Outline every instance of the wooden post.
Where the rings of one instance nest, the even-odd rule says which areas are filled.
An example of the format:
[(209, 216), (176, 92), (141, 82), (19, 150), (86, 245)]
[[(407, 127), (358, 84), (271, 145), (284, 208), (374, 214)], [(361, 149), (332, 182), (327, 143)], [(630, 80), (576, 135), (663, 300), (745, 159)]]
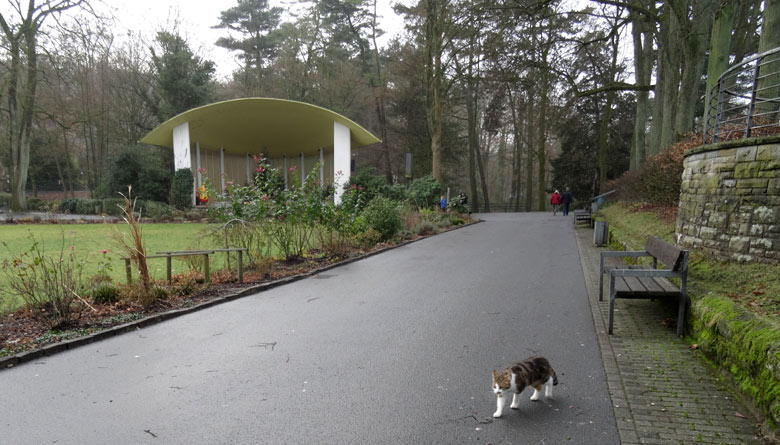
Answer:
[(131, 285), (132, 279), (132, 273), (131, 262), (130, 258), (124, 258), (125, 263), (126, 275), (127, 283)]
[(210, 284), (210, 272), (209, 259), (209, 255), (207, 254), (203, 254), (204, 258), (204, 279), (205, 283)]
[(169, 254), (166, 258), (166, 267), (167, 279), (170, 284), (172, 281), (172, 258)]
[(239, 283), (243, 283), (243, 265), (242, 256), (243, 252), (242, 250), (238, 250), (238, 277)]

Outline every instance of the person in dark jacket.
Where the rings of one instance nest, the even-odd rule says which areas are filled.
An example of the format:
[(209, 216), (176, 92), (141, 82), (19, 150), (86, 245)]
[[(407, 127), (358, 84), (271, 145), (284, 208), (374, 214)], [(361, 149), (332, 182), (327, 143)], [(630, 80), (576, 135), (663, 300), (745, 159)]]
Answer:
[(569, 211), (569, 207), (572, 201), (572, 194), (569, 187), (566, 187), (566, 188), (562, 195), (561, 200), (562, 205), (563, 213), (564, 216), (568, 215)]

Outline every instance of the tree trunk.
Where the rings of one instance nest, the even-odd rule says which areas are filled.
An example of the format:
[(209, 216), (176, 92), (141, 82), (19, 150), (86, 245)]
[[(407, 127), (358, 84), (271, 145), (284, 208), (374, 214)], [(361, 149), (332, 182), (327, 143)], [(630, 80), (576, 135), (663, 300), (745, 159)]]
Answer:
[(443, 185), (442, 160), (442, 83), (443, 70), (441, 63), (443, 44), (443, 26), (444, 16), (447, 5), (447, 0), (426, 0), (425, 36), (426, 56), (426, 91), (427, 95), (426, 108), (426, 113), (432, 157), (432, 175), (437, 182)]
[[(765, 122), (776, 121), (776, 113), (778, 106), (776, 102), (760, 102), (758, 99), (776, 99), (778, 95), (778, 84), (780, 84), (780, 61), (775, 54), (772, 58), (773, 62), (762, 65), (760, 73), (763, 77), (757, 82), (757, 100), (756, 113), (767, 113), (756, 118), (756, 125)], [(780, 47), (780, 0), (765, 0), (764, 6), (762, 31), (758, 51), (762, 53)]]
[[(539, 121), (538, 126), (537, 148), (538, 168), (537, 186), (538, 210), (543, 212), (546, 208), (546, 169), (547, 165), (546, 148), (546, 140), (547, 111), (549, 100), (549, 81), (550, 73), (547, 69), (540, 72), (542, 84), (540, 95), (540, 104), (538, 116)], [(549, 47), (546, 46), (543, 50), (543, 62), (546, 66)]]
[(682, 45), (682, 71), (680, 87), (677, 99), (678, 101), (674, 135), (678, 135), (693, 131), (695, 114), (700, 97), (699, 93), (702, 76), (704, 72), (706, 59), (706, 51), (713, 21), (713, 11), (716, 6), (712, 0), (698, 0), (693, 3), (693, 17), (688, 19), (688, 6), (678, 14), (678, 23), (680, 23), (683, 36)]
[[(534, 143), (535, 142), (534, 138), (535, 132), (532, 128), (527, 131), (528, 139), (526, 142), (526, 160), (525, 171), (526, 175), (525, 194), (525, 207), (526, 211), (531, 211), (533, 203), (533, 194), (534, 176), (533, 165), (534, 157), (532, 154), (535, 146)], [(533, 122), (534, 110), (533, 102), (534, 103), (533, 97), (530, 97), (527, 104), (528, 110), (526, 117), (528, 115), (527, 122)]]
[(735, 3), (731, 1), (723, 1), (715, 15), (711, 34), (710, 45), (710, 50), (707, 71), (707, 79), (705, 95), (705, 109), (704, 113), (705, 125), (711, 127), (714, 123), (715, 114), (717, 109), (717, 92), (712, 91), (716, 85), (719, 76), (727, 69), (729, 62), (732, 39), (732, 31), (737, 8)]
[(483, 200), (484, 204), (483, 208), (485, 212), (490, 212), (490, 203), (486, 180), (486, 175), (480, 148), (479, 143), (477, 127), (477, 102), (476, 86), (472, 82), (473, 77), (469, 75), (467, 98), (468, 130), (469, 150), (474, 153), (478, 168), (481, 186), (483, 194)]
[[(640, 85), (650, 85), (653, 62), (653, 36), (651, 26), (646, 18), (632, 12), (632, 30), (634, 54), (634, 63), (636, 83)], [(636, 91), (636, 104), (634, 128), (630, 161), (630, 168), (634, 169), (640, 167), (646, 156), (646, 143), (647, 121), (649, 114), (649, 91)]]

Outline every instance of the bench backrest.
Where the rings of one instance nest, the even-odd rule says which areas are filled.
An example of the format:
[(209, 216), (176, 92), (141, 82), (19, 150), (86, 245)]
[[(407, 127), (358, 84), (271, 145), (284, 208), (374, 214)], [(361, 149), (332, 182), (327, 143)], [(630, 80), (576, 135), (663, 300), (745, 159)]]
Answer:
[(650, 235), (645, 246), (645, 250), (656, 258), (670, 269), (676, 271), (681, 271), (687, 269), (688, 251), (679, 248), (669, 244), (657, 237)]

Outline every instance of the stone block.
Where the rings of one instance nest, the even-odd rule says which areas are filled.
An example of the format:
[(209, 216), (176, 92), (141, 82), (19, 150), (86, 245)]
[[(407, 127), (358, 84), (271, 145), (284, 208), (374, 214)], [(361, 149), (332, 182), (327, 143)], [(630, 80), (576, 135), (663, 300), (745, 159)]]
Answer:
[(763, 145), (757, 148), (756, 156), (756, 160), (780, 160), (780, 145), (773, 144), (771, 145)]
[(752, 251), (754, 249), (759, 249), (767, 251), (773, 249), (773, 243), (771, 239), (763, 238), (752, 238), (750, 246)]
[(685, 158), (684, 164), (686, 168), (690, 165), (688, 164), (695, 162), (703, 160), (705, 157), (705, 153), (697, 153), (692, 155)]
[(699, 233), (699, 237), (704, 240), (711, 240), (715, 239), (718, 233), (719, 232), (715, 229), (710, 227), (702, 227)]
[(734, 171), (734, 178), (741, 179), (753, 178), (757, 177), (760, 169), (760, 164), (753, 162), (744, 162), (736, 165)]
[(716, 172), (721, 173), (728, 172), (732, 172), (734, 171), (737, 164), (734, 162), (721, 162), (723, 163), (718, 163), (713, 165), (713, 170)]
[(753, 215), (754, 215), (753, 219), (756, 223), (763, 224), (775, 224), (780, 223), (780, 209), (766, 206), (759, 206), (754, 209)]
[(760, 162), (760, 169), (763, 171), (780, 170), (780, 159), (775, 159), (777, 160), (768, 160)]
[(740, 147), (736, 149), (736, 161), (741, 162), (747, 162), (756, 160), (757, 146), (750, 146), (746, 147)]
[(728, 224), (729, 216), (727, 213), (714, 211), (710, 213), (708, 220), (708, 226), (716, 228), (726, 228)]
[(736, 155), (737, 149), (735, 148), (730, 148), (726, 149), (722, 149), (717, 151), (718, 153), (718, 158), (724, 160), (722, 161), (732, 162), (736, 159)]
[(736, 187), (739, 188), (744, 188), (748, 187), (753, 188), (766, 188), (768, 184), (769, 179), (757, 178), (746, 178), (737, 180)]
[(737, 253), (748, 253), (750, 246), (750, 237), (736, 236), (731, 238), (729, 242), (729, 251)]
[(749, 235), (752, 237), (759, 237), (763, 235), (764, 229), (764, 225), (760, 224), (752, 224), (751, 226), (750, 224)]

